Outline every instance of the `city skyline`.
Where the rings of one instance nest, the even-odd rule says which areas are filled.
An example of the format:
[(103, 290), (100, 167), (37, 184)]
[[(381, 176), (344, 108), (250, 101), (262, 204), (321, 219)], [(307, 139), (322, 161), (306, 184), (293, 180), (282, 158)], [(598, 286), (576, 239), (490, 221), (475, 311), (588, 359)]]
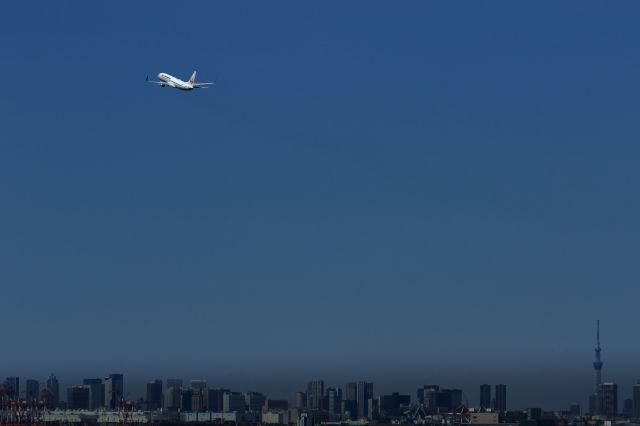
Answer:
[[(524, 409), (531, 407), (541, 407), (552, 410), (559, 410), (568, 408), (571, 404), (578, 403), (584, 410), (588, 410), (589, 404), (589, 394), (579, 395), (567, 395), (563, 398), (524, 398), (518, 394), (523, 388), (516, 383), (511, 385), (507, 382), (508, 396), (508, 408), (513, 410)], [(279, 386), (291, 391), (273, 390), (274, 387), (259, 381), (254, 384), (247, 382), (239, 382), (235, 385), (230, 381), (223, 382), (210, 380), (204, 376), (195, 376), (199, 379), (192, 378), (183, 380), (188, 388), (191, 380), (206, 380), (208, 388), (216, 389), (220, 388), (243, 392), (259, 391), (268, 395), (273, 398), (288, 400), (290, 403), (294, 403), (295, 393), (303, 388), (306, 393), (306, 382), (292, 383), (278, 381)], [(168, 388), (166, 381), (177, 377), (171, 376), (164, 377), (152, 376), (145, 379), (138, 377), (134, 374), (129, 375), (125, 374), (125, 392), (128, 400), (135, 401), (146, 395), (147, 386), (151, 380), (162, 380), (165, 392)], [(373, 379), (372, 383), (376, 385), (374, 395), (390, 394), (394, 392), (410, 395), (412, 402), (417, 402), (416, 389), (425, 383), (415, 382), (414, 388), (410, 385), (398, 386)], [(461, 388), (463, 398), (468, 399), (471, 407), (480, 408), (480, 389), (482, 382), (472, 385), (463, 386), (449, 381), (441, 381), (441, 389)], [(86, 378), (77, 380), (62, 376), (57, 376), (60, 384), (60, 401), (66, 401), (67, 389), (77, 386), (83, 386)], [(634, 386), (639, 380), (634, 378), (622, 383), (632, 383), (627, 386), (622, 386), (617, 382), (619, 395), (618, 399), (621, 404), (625, 399), (634, 397)], [(345, 392), (344, 383), (327, 381), (326, 388), (338, 388)], [(492, 393), (495, 399), (496, 385), (501, 383), (491, 383)], [(46, 380), (38, 380), (42, 389), (46, 387)], [(21, 380), (34, 379), (29, 376), (20, 376)], [(569, 401), (566, 405), (563, 401)], [(24, 396), (24, 391), (20, 393)]]
[[(247, 390), (262, 388), (276, 397), (286, 399), (294, 403), (295, 395), (300, 389), (296, 388), (294, 382), (303, 380), (304, 372), (296, 379), (292, 378), (290, 374), (285, 376), (271, 375), (265, 372), (261, 374), (246, 375), (240, 380), (232, 374), (227, 373), (227, 377), (203, 372), (190, 374), (201, 379), (190, 378), (192, 385), (194, 381), (203, 380), (210, 383), (218, 383), (217, 389), (243, 387)], [(578, 388), (570, 386), (566, 389), (574, 389), (564, 393), (562, 398), (552, 395), (542, 398), (533, 391), (527, 379), (512, 378), (513, 386), (517, 393), (510, 393), (509, 401), (523, 407), (532, 406), (543, 406), (554, 405), (556, 409), (576, 403), (594, 410), (597, 396), (593, 392), (587, 392), (581, 397), (574, 397)], [(615, 380), (605, 372), (604, 381), (602, 377), (603, 364), (601, 354), (606, 348), (600, 347), (600, 321), (596, 320), (596, 344), (595, 349), (596, 361), (591, 364), (596, 373), (596, 394), (602, 383), (613, 383), (620, 384), (621, 390), (619, 401), (635, 396), (635, 386), (637, 381), (631, 374), (622, 375)], [(353, 390), (348, 390), (349, 383), (343, 388), (339, 385), (340, 381), (335, 372), (331, 374), (324, 374), (329, 378), (325, 387), (325, 380), (307, 382), (306, 397), (310, 406), (318, 405), (324, 396), (325, 390), (335, 386), (348, 396), (350, 392), (355, 394), (357, 388), (362, 381), (352, 382)], [(472, 406), (482, 407), (480, 392), (475, 396), (474, 392), (464, 391), (473, 387), (470, 383), (470, 374), (466, 373), (467, 378), (462, 380), (444, 375), (436, 375), (422, 382), (427, 383), (439, 382), (444, 384), (443, 388), (458, 388), (460, 383), (464, 384), (462, 391), (465, 399), (469, 401)], [(416, 382), (409, 384), (407, 382), (416, 378), (403, 377), (403, 379), (386, 377), (378, 373), (373, 375), (364, 375), (364, 377), (374, 377), (376, 382), (382, 389), (381, 393), (399, 391), (411, 395), (411, 388)], [(140, 396), (144, 394), (145, 386), (148, 392), (149, 382), (145, 381), (140, 372), (130, 372), (125, 375), (133, 378), (133, 386), (129, 385), (129, 394), (134, 393)], [(489, 384), (490, 388), (488, 394), (491, 406), (495, 406), (499, 393), (496, 387), (498, 381), (494, 384)], [(179, 374), (168, 374), (163, 380), (173, 381)], [(584, 377), (579, 378), (573, 377), (571, 381), (581, 383), (585, 381)], [(83, 377), (82, 384), (87, 385), (93, 380)], [(41, 381), (36, 383), (43, 387), (47, 387), (47, 382)], [(481, 389), (487, 380), (477, 382)], [(70, 377), (78, 377), (78, 372), (70, 373)], [(185, 379), (189, 374), (177, 380), (188, 382)], [(544, 388), (545, 394), (548, 389), (549, 380)], [(105, 383), (110, 380), (111, 374), (105, 378)], [(480, 376), (486, 377), (489, 373), (483, 372)], [(313, 382), (315, 387), (309, 388)], [(159, 379), (157, 374), (153, 379)], [(497, 377), (506, 377), (502, 374)], [(503, 406), (498, 402), (498, 407)], [(561, 380), (567, 380), (564, 376)]]
[[(367, 407), (366, 401), (373, 399), (393, 404), (402, 401), (405, 406), (414, 405), (447, 407), (450, 413), (463, 407), (493, 411), (500, 413), (523, 411), (532, 408), (549, 411), (549, 407), (536, 406), (516, 407), (509, 405), (509, 387), (504, 384), (489, 385), (485, 384), (478, 385), (478, 396), (494, 395), (489, 407), (473, 403), (464, 390), (432, 384), (418, 386), (415, 395), (394, 391), (385, 396), (383, 391), (374, 392), (374, 383), (364, 381), (348, 382), (343, 386), (325, 386), (324, 379), (307, 381), (303, 399), (299, 399), (297, 391), (293, 397), (279, 398), (254, 388), (253, 391), (239, 391), (214, 385), (203, 379), (184, 380), (175, 378), (149, 380), (146, 384), (146, 395), (133, 396), (128, 388), (123, 388), (123, 375), (111, 373), (103, 379), (85, 378), (82, 385), (74, 385), (66, 388), (67, 398), (60, 398), (59, 403), (69, 410), (117, 409), (121, 400), (143, 404), (143, 410), (167, 409), (174, 398), (171, 393), (174, 388), (181, 392), (179, 407), (183, 405), (185, 392), (189, 392), (189, 408), (193, 403), (193, 411), (218, 411), (222, 412), (241, 411), (232, 408), (231, 397), (239, 397), (250, 411), (261, 411), (268, 401), (273, 401), (274, 410), (282, 410), (284, 406), (277, 401), (286, 401), (285, 411), (289, 406), (314, 411), (326, 410), (330, 414), (340, 414), (349, 409), (358, 418), (373, 418), (371, 402)], [(581, 408), (581, 403), (572, 403), (560, 411), (573, 412), (580, 411), (585, 414), (601, 411), (610, 418), (626, 412), (629, 417), (640, 404), (640, 378), (632, 388), (632, 398), (624, 398), (619, 395), (617, 383), (604, 382), (598, 387), (602, 397), (598, 407)], [(37, 380), (26, 379), (27, 389), (21, 392), (19, 377), (13, 375), (0, 384), (0, 396), (14, 398), (18, 395), (26, 401), (33, 399), (29, 392), (40, 385)], [(46, 382), (42, 383), (42, 392), (36, 400), (46, 401), (53, 395), (52, 386), (58, 389), (57, 377), (52, 373)], [(212, 400), (207, 393), (222, 393)], [(48, 404), (58, 407), (55, 397)], [(196, 392), (204, 399), (197, 403)], [(118, 387), (112, 393), (108, 389), (112, 386)], [(114, 380), (118, 380), (119, 385), (109, 384)], [(341, 409), (339, 404), (331, 398), (342, 401)], [(212, 404), (219, 408), (211, 410)], [(183, 407), (182, 411), (192, 411)], [(217, 397), (219, 402), (213, 402)]]
[[(469, 409), (478, 412), (496, 412), (504, 422), (508, 412), (526, 412), (528, 419), (541, 419), (549, 407), (533, 405), (514, 407), (506, 383), (492, 385), (485, 383), (478, 385), (478, 400), (471, 399), (465, 390), (432, 383), (418, 386), (413, 404), (411, 392), (404, 394), (395, 390), (386, 395), (384, 391), (374, 392), (374, 383), (362, 380), (345, 382), (344, 386), (334, 386), (318, 378), (307, 381), (304, 391), (289, 392), (288, 396), (267, 394), (254, 384), (251, 391), (239, 391), (227, 387), (211, 385), (206, 379), (167, 378), (166, 382), (157, 378), (146, 381), (146, 394), (136, 397), (129, 386), (125, 388), (125, 382), (123, 373), (110, 373), (104, 378), (84, 378), (81, 385), (67, 387), (67, 400), (60, 398), (60, 382), (52, 372), (44, 383), (33, 379), (26, 379), (26, 388), (21, 388), (20, 376), (8, 376), (0, 386), (0, 400), (3, 404), (13, 399), (21, 399), (27, 402), (38, 401), (51, 410), (62, 407), (67, 410), (118, 410), (122, 402), (131, 402), (137, 409), (149, 412), (167, 410), (171, 412), (261, 413), (269, 421), (284, 421), (283, 412), (297, 421), (303, 418), (302, 409), (314, 416), (322, 415), (325, 420), (353, 420), (398, 417), (408, 415), (408, 407), (418, 407), (416, 413), (422, 410), (430, 414), (453, 413)], [(603, 366), (600, 339), (600, 321), (596, 320), (595, 368), (595, 392), (588, 396), (587, 409), (579, 402), (574, 402), (557, 411), (573, 417), (592, 416), (603, 416), (608, 419), (636, 415), (640, 406), (640, 378), (630, 390), (631, 398), (620, 395), (617, 383), (601, 379)], [(497, 422), (499, 417), (483, 418), (488, 421)], [(290, 403), (294, 410), (293, 415), (289, 409)]]

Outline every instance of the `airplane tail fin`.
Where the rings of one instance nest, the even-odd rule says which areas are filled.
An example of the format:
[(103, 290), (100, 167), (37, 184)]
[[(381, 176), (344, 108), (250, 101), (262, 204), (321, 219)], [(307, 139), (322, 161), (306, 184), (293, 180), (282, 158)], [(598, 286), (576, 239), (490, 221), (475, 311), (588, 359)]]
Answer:
[(195, 82), (196, 75), (196, 71), (194, 71), (189, 80), (190, 85), (191, 84), (194, 84)]

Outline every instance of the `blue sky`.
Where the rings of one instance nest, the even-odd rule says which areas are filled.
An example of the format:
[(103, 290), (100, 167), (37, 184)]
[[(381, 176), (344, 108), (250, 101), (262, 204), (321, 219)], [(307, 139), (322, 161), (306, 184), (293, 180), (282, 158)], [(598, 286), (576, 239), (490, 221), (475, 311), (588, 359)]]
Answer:
[[(355, 376), (376, 380), (380, 387), (407, 389), (436, 380), (464, 386), (473, 402), (480, 382), (508, 382), (516, 404), (568, 402), (587, 396), (592, 384), (593, 327), (598, 317), (604, 326), (604, 378), (619, 381), (623, 393), (638, 376), (639, 343), (634, 337), (638, 295), (638, 146), (640, 5), (632, 2), (441, 3), (333, 2), (308, 4), (297, 2), (205, 2), (184, 4), (179, 15), (170, 3), (12, 2), (0, 14), (0, 201), (0, 282), (2, 286), (4, 339), (17, 347), (4, 355), (2, 374), (45, 374), (53, 370), (80, 377), (118, 370), (143, 377), (201, 374), (229, 385), (260, 380), (285, 394), (311, 376), (335, 377), (338, 384)], [(164, 71), (186, 79), (195, 68), (201, 81), (218, 80), (213, 90), (185, 93), (144, 84), (144, 78)], [(544, 391), (550, 379), (559, 390), (556, 396)]]

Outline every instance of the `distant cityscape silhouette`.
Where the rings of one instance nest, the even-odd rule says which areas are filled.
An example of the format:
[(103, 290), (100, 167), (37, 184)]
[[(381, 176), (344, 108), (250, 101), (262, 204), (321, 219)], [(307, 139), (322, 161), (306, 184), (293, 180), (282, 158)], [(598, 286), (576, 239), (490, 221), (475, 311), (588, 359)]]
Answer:
[(600, 324), (597, 320), (594, 369), (595, 373), (595, 391), (589, 398), (589, 408), (584, 413), (579, 403), (573, 404), (565, 410), (548, 412), (542, 407), (508, 408), (507, 384), (479, 384), (479, 405), (472, 408), (463, 390), (443, 388), (436, 384), (423, 385), (417, 389), (415, 397), (397, 392), (376, 396), (373, 383), (365, 381), (348, 382), (343, 388), (325, 386), (324, 380), (310, 380), (305, 389), (297, 392), (290, 399), (274, 399), (261, 392), (240, 392), (229, 389), (209, 387), (206, 380), (192, 380), (186, 384), (182, 379), (152, 380), (147, 383), (145, 396), (132, 401), (125, 389), (124, 374), (115, 373), (103, 378), (85, 378), (83, 383), (66, 389), (66, 400), (62, 399), (57, 377), (52, 373), (41, 387), (39, 380), (27, 379), (25, 388), (21, 389), (19, 377), (7, 377), (0, 388), (1, 424), (46, 423), (237, 423), (275, 424), (306, 426), (336, 424), (401, 423), (424, 424), (463, 424), (486, 425), (502, 424), (530, 426), (560, 422), (587, 424), (605, 421), (623, 421), (640, 420), (640, 379), (633, 387), (633, 399), (626, 399), (619, 411), (617, 383), (602, 382), (602, 367), (600, 339)]

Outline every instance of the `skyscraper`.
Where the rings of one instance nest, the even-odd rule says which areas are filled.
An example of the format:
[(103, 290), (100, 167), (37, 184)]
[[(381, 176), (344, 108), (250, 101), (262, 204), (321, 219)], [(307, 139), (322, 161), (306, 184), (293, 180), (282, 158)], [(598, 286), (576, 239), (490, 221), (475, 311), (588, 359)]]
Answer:
[(51, 373), (48, 379), (46, 388), (51, 398), (50, 407), (54, 409), (58, 406), (59, 402), (59, 384), (57, 379), (55, 375)]
[(348, 414), (350, 420), (354, 420), (358, 419), (358, 382), (350, 382), (345, 385), (345, 390), (344, 397), (343, 401), (341, 405), (341, 410), (342, 414)]
[(438, 407), (438, 394), (440, 391), (439, 385), (425, 385), (423, 393), (424, 397), (424, 403), (425, 407), (431, 411), (435, 411)]
[(192, 400), (191, 407), (191, 411), (196, 412), (201, 412), (206, 411), (206, 399), (205, 401), (206, 395), (206, 388), (195, 388), (191, 387)]
[(163, 384), (162, 380), (157, 379), (148, 382), (146, 389), (146, 394), (147, 410), (157, 410), (163, 407)]
[(223, 397), (223, 411), (228, 413), (232, 412), (245, 413), (245, 398), (243, 394), (238, 392), (226, 392)]
[(638, 419), (640, 419), (640, 378), (635, 385), (633, 387), (633, 418)]
[(437, 408), (439, 412), (452, 412), (459, 408), (462, 402), (462, 391), (459, 389), (442, 389), (436, 393)]
[(423, 405), (427, 408), (435, 409), (437, 406), (437, 394), (439, 391), (439, 386), (431, 384), (432, 385), (424, 385), (417, 390), (417, 395), (418, 403)]
[(599, 409), (598, 394), (594, 393), (589, 396), (589, 414), (593, 416), (598, 414)]
[(488, 384), (482, 384), (480, 387), (480, 408), (482, 408), (486, 409), (491, 407), (491, 386)]
[(451, 411), (455, 411), (459, 409), (462, 405), (462, 390), (460, 389), (451, 389), (451, 400), (450, 409)]
[(53, 395), (46, 386), (44, 388), (40, 390), (39, 400), (42, 401), (47, 409), (51, 410), (55, 409), (53, 401)]
[(294, 407), (298, 409), (306, 409), (307, 405), (307, 398), (306, 393), (302, 392), (296, 392), (294, 396)]
[(380, 395), (378, 398), (378, 406), (381, 416), (385, 417), (390, 416), (398, 416), (401, 414), (400, 409), (403, 406), (410, 406), (410, 395), (401, 395), (395, 391), (391, 395)]
[(309, 381), (307, 385), (307, 408), (310, 410), (320, 410), (324, 408), (322, 404), (324, 396), (324, 380), (317, 380), (315, 381)]
[(88, 410), (90, 407), (90, 390), (89, 386), (74, 386), (67, 389), (67, 408), (71, 410)]
[(350, 382), (346, 384), (345, 389), (345, 393), (344, 400), (357, 402), (357, 382)]
[(246, 392), (245, 395), (245, 404), (250, 411), (258, 412), (262, 411), (262, 407), (263, 407), (266, 400), (266, 396), (259, 392)]
[(120, 400), (124, 398), (123, 374), (110, 374), (105, 380), (105, 407), (111, 409), (117, 409)]
[(164, 408), (169, 411), (178, 411), (181, 406), (181, 388), (172, 386), (173, 387), (168, 387), (165, 393)]
[(166, 382), (166, 388), (168, 389), (172, 387), (177, 388), (182, 388), (183, 384), (183, 380), (181, 379), (167, 379)]
[(506, 385), (502, 384), (495, 385), (495, 405), (494, 409), (498, 412), (507, 412), (507, 392)]
[(629, 398), (628, 398), (623, 401), (623, 409), (621, 413), (622, 416), (628, 419), (632, 417), (633, 413), (633, 400)]
[(186, 412), (190, 412), (192, 411), (192, 407), (193, 391), (191, 388), (182, 388), (180, 395), (180, 407), (181, 411)]
[(613, 383), (601, 383), (598, 392), (598, 400), (599, 408), (598, 413), (605, 416), (610, 419), (615, 417), (618, 413), (618, 399), (617, 384)]
[(334, 388), (327, 388), (327, 409), (330, 414), (339, 414), (341, 407), (340, 409), (341, 402), (341, 398), (339, 398), (338, 390)]
[(191, 380), (191, 410), (194, 412), (200, 412), (205, 410), (205, 407), (208, 402), (206, 401), (207, 395), (206, 395), (207, 384), (206, 380), (199, 379)]
[(372, 419), (372, 414), (369, 410), (369, 399), (373, 399), (373, 383), (362, 381), (357, 382), (357, 405), (358, 419)]
[(10, 399), (16, 400), (20, 399), (20, 394), (19, 377), (6, 377), (4, 384), (5, 393), (6, 391)]
[(368, 399), (367, 408), (367, 419), (374, 419), (378, 418), (379, 410), (379, 405), (378, 407), (379, 400), (372, 397)]
[(209, 411), (216, 412), (223, 412), (224, 406), (224, 394), (230, 392), (230, 389), (223, 389), (208, 389), (207, 394), (207, 406)]
[(105, 398), (105, 387), (100, 378), (87, 378), (83, 380), (83, 385), (88, 386), (90, 391), (90, 400), (89, 409), (94, 410), (104, 406)]
[(39, 383), (37, 380), (29, 379), (30, 380), (26, 380), (26, 399), (27, 401), (31, 401), (38, 400), (39, 398)]
[(207, 381), (205, 380), (197, 379), (193, 379), (195, 380), (191, 380), (191, 388), (194, 389), (198, 389), (203, 390), (207, 388)]

